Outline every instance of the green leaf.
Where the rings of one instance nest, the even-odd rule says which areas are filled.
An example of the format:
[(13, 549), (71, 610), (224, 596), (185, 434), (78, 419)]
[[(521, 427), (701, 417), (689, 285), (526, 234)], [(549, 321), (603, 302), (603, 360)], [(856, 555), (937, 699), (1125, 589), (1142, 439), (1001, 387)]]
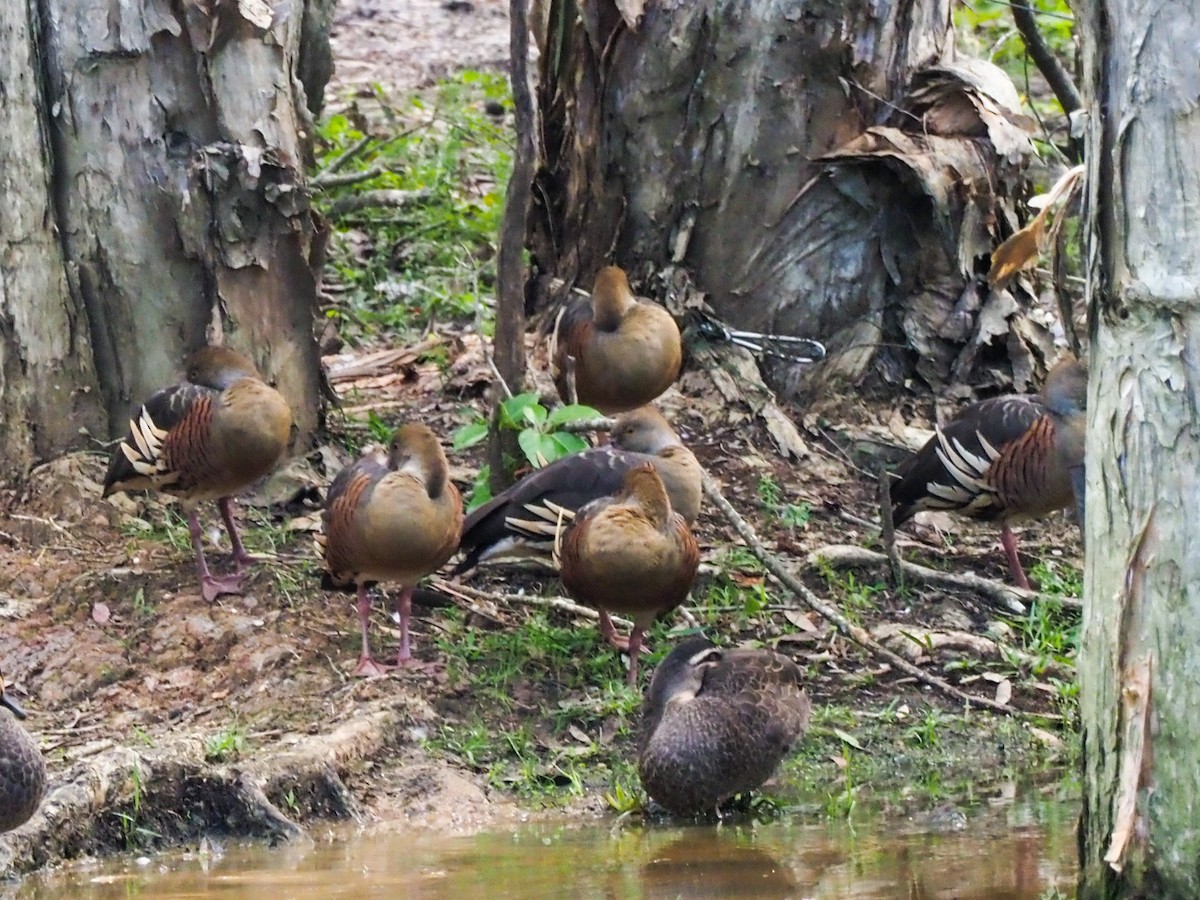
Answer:
[(833, 728), (834, 734), (844, 743), (860, 751), (864, 750), (863, 745), (854, 737), (847, 732), (837, 728)]
[(530, 425), (539, 429), (546, 420), (548, 414), (546, 409), (540, 402), (526, 407), (522, 411), (523, 416)]
[(500, 405), (500, 421), (501, 427), (517, 430), (524, 428), (524, 410), (529, 407), (538, 404), (539, 396), (533, 392), (526, 392), (505, 400)]
[(461, 450), (475, 445), (482, 441), (487, 435), (489, 430), (487, 421), (478, 420), (463, 425), (454, 432), (452, 438), (452, 447), (456, 450)]
[(540, 468), (559, 457), (558, 447), (550, 436), (541, 434), (533, 428), (522, 431), (518, 436), (518, 442), (528, 461), (536, 468)]
[(373, 439), (381, 443), (385, 443), (389, 442), (392, 436), (392, 428), (386, 423), (372, 410), (368, 414), (367, 422), (368, 430)]
[(558, 449), (557, 458), (569, 455), (588, 449), (589, 445), (580, 436), (565, 432), (556, 432), (549, 435), (550, 439), (555, 443)]
[(593, 408), (582, 404), (572, 404), (556, 407), (550, 414), (546, 421), (547, 426), (552, 428), (570, 422), (602, 417), (600, 413)]
[(477, 474), (470, 494), (466, 501), (466, 509), (468, 513), (492, 499), (492, 493), (490, 485), (490, 465), (484, 465)]

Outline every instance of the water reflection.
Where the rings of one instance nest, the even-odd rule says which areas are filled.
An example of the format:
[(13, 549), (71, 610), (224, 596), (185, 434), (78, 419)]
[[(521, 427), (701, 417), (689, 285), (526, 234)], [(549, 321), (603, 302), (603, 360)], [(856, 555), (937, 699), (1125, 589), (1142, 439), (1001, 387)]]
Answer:
[(946, 832), (906, 823), (880, 822), (851, 827), (842, 823), (813, 825), (787, 820), (758, 826), (660, 827), (596, 823), (578, 826), (528, 827), (516, 831), (457, 838), (408, 833), (328, 834), (317, 842), (270, 849), (258, 844), (232, 844), (207, 852), (161, 854), (148, 861), (124, 858), (31, 877), (0, 894), (22, 900), (83, 900), (221, 898), (234, 900), (312, 900), (327, 898), (409, 897), (424, 900), (583, 897), (653, 900), (660, 898), (964, 898), (1034, 900), (1049, 886), (1069, 892), (1074, 881), (1073, 804), (1011, 805), (969, 814), (965, 829)]

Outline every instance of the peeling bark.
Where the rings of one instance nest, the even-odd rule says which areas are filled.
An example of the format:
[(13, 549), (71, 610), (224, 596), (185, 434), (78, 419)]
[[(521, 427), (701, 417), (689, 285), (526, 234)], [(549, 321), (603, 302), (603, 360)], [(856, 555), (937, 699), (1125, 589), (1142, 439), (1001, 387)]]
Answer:
[(551, 0), (542, 19), (540, 90), (544, 152), (530, 233), (532, 256), (541, 273), (586, 286), (597, 268), (611, 258), (641, 277), (678, 264), (687, 269), (718, 313), (741, 328), (821, 338), (832, 347), (827, 373), (858, 379), (873, 363), (882, 377), (898, 383), (913, 371), (937, 387), (962, 378), (1023, 390), (1038, 378), (1053, 350), (1048, 316), (1030, 318), (1028, 285), (992, 292), (983, 277), (991, 250), (1020, 226), (1014, 206), (1030, 146), (1014, 111), (1019, 101), (1011, 84), (985, 63), (952, 60), (948, 4), (940, 1), (851, 3), (712, 0), (648, 4), (635, 30), (611, 1), (582, 4)]
[[(11, 425), (3, 440), (31, 445), (3, 475), (76, 443), (81, 426), (105, 437), (123, 427), (130, 405), (177, 376), (188, 351), (212, 338), (246, 351), (291, 402), (303, 440), (317, 426), (318, 353), (311, 329), (317, 282), (308, 261), (314, 228), (303, 174), (313, 138), (306, 97), (320, 87), (321, 14), (328, 0), (291, 4), (101, 0), (31, 0), (0, 12), (0, 32), (9, 39), (0, 122), (23, 143), (0, 148), (9, 197), (18, 192), (31, 211), (20, 212), (20, 229), (0, 228), (0, 245), (11, 258), (16, 236), (42, 229), (37, 253), (6, 266), (0, 321), (16, 320), (3, 329), (1, 404)], [(50, 389), (59, 390), (43, 410), (32, 402), (21, 416), (20, 394)], [(31, 316), (53, 340), (45, 349), (33, 344), (21, 315)], [(62, 378), (38, 378), (67, 357)], [(6, 96), (12, 83), (20, 94), (11, 107)], [(21, 386), (16, 374), (42, 384)]]
[(1085, 600), (1080, 678), (1084, 758), (1084, 800), (1080, 825), (1081, 897), (1139, 896), (1200, 897), (1200, 838), (1195, 811), (1200, 803), (1200, 748), (1195, 711), (1200, 705), (1200, 578), (1200, 525), (1191, 506), (1200, 494), (1200, 222), (1195, 215), (1195, 198), (1200, 195), (1200, 122), (1195, 106), (1200, 87), (1195, 64), (1196, 8), (1180, 0), (1152, 6), (1108, 1), (1083, 5), (1086, 108), (1091, 111), (1088, 128), (1087, 235), (1089, 324), (1092, 340), (1088, 443)]
[(49, 189), (55, 175), (49, 151), (37, 60), (43, 41), (34, 2), (0, 3), (0, 87), (0, 191), (5, 199), (0, 205), (0, 479), (27, 470), (34, 462), (78, 441), (78, 428), (104, 433), (106, 429), (101, 396), (94, 390), (95, 374), (90, 358), (86, 310), (67, 282), (63, 249), (56, 230)]

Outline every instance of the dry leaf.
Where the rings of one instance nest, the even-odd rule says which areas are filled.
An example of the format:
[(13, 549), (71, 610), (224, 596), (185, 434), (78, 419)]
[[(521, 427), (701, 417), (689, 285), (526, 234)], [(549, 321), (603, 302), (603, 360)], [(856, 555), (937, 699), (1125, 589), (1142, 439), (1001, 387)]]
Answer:
[(989, 285), (993, 288), (1002, 288), (1020, 271), (1035, 264), (1039, 257), (1044, 240), (1047, 209), (1041, 212), (1027, 225), (1016, 232), (1001, 244), (992, 254), (992, 265), (988, 275)]
[(593, 742), (589, 736), (576, 725), (570, 725), (567, 730), (569, 734), (579, 742), (590, 746)]
[(732, 572), (727, 574), (728, 579), (743, 587), (756, 587), (762, 584), (763, 580), (763, 576), (759, 575), (752, 575), (740, 572)]
[(999, 704), (1008, 705), (1012, 697), (1013, 691), (1012, 682), (1006, 679), (997, 684), (994, 700)]
[(784, 610), (784, 616), (788, 622), (803, 631), (811, 633), (817, 633), (821, 630), (813, 621), (811, 613), (803, 613), (797, 610), (792, 609)]

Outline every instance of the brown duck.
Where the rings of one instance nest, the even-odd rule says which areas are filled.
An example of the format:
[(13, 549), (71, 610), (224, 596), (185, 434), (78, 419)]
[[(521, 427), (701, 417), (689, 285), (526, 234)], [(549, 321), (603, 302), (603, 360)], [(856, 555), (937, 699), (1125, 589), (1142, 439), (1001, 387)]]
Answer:
[(998, 522), (1011, 574), (1019, 587), (1030, 588), (1018, 556), (1011, 523), (1044, 516), (1075, 503), (1080, 524), (1083, 520), (1087, 371), (1079, 362), (1070, 357), (1057, 364), (1048, 375), (1039, 396), (1015, 395), (989, 399), (969, 405), (944, 426), (912, 457), (900, 466), (892, 489), (894, 523), (902, 524), (920, 510), (950, 510), (973, 519)]
[(660, 413), (649, 405), (619, 417), (610, 432), (610, 444), (564, 457), (534, 472), (471, 513), (465, 521), (461, 543), (463, 557), (453, 570), (457, 574), (473, 569), (479, 562), (517, 559), (534, 560), (553, 567), (553, 550), (557, 536), (581, 506), (598, 498), (609, 496), (621, 489), (626, 471), (644, 463), (652, 463), (665, 485), (672, 506), (690, 525), (698, 516), (701, 497), (701, 466)]
[(412, 593), (417, 582), (443, 565), (457, 549), (463, 518), (461, 499), (456, 487), (449, 479), (446, 455), (433, 432), (422, 424), (406, 424), (395, 430), (387, 458), (371, 453), (340, 472), (328, 491), (323, 516), (323, 534), (317, 537), (333, 588), (356, 587), (361, 636), (361, 654), (354, 675), (379, 675), (385, 670), (371, 655), (368, 637), (369, 601), (366, 590), (370, 582), (397, 581), (403, 586), (396, 605), (400, 616), (401, 640), (397, 660), (399, 666), (413, 665), (409, 635)]
[[(238, 593), (242, 582), (244, 565), (252, 560), (241, 541), (233, 516), (232, 497), (275, 469), (289, 444), (293, 417), (284, 397), (263, 381), (254, 365), (243, 356), (225, 347), (207, 346), (190, 355), (185, 381), (158, 391), (134, 411), (126, 435), (113, 452), (104, 484), (104, 496), (128, 490), (159, 490), (183, 500), (204, 599), (211, 601), (223, 593)], [(236, 574), (220, 578), (211, 575), (205, 558), (196, 504), (215, 499), (231, 541)]]
[(645, 694), (638, 738), (638, 770), (648, 795), (675, 815), (691, 815), (714, 812), (730, 797), (757, 788), (770, 777), (783, 757), (807, 727), (811, 709), (800, 668), (785, 656), (767, 649), (722, 649), (701, 636), (682, 640), (660, 663)]
[(6, 711), (0, 711), (0, 832), (12, 830), (27, 821), (36, 811), (45, 793), (46, 767), (41, 752), (34, 741), (17, 720), (27, 718), (24, 710), (4, 689), (2, 677), (0, 680), (0, 704)]
[[(551, 351), (554, 380), (560, 396), (565, 402), (580, 402), (610, 415), (628, 411), (653, 401), (678, 379), (682, 360), (682, 347), (679, 329), (671, 315), (660, 305), (634, 296), (623, 269), (609, 265), (597, 274), (590, 299), (575, 297), (566, 303), (556, 319)], [(571, 397), (572, 378), (575, 393)]]
[[(561, 544), (561, 579), (570, 597), (599, 611), (601, 634), (606, 641), (630, 654), (628, 682), (636, 685), (639, 653), (644, 632), (658, 616), (673, 609), (685, 600), (696, 577), (699, 560), (699, 547), (684, 518), (673, 511), (665, 486), (651, 463), (644, 463), (625, 472), (622, 489), (616, 495), (592, 501), (580, 509), (563, 533)], [(617, 635), (609, 613), (625, 614), (633, 619), (633, 630), (627, 639)]]

